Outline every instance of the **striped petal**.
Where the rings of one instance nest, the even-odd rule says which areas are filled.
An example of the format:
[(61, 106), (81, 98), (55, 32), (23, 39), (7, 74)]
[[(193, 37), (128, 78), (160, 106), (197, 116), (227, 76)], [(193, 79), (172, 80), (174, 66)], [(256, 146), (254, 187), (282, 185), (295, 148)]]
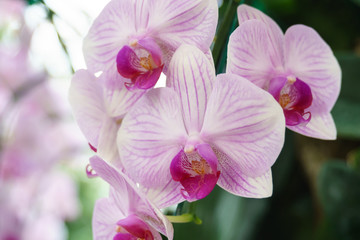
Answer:
[[(117, 208), (121, 211), (124, 215), (135, 214), (149, 224), (159, 232), (171, 239), (173, 238), (173, 229), (171, 224), (161, 212), (155, 207), (132, 181), (125, 175), (114, 168), (98, 157), (96, 155), (90, 159), (90, 163), (92, 167), (100, 177), (106, 181), (113, 187), (114, 191), (111, 191), (110, 198), (113, 198)], [(157, 239), (162, 239), (160, 238), (154, 238)], [(121, 219), (119, 218), (117, 221)]]
[(99, 143), (97, 149), (97, 154), (103, 159), (108, 162), (109, 162), (119, 168), (122, 168), (122, 164), (120, 160), (117, 148), (116, 142), (117, 132), (119, 128), (119, 124), (117, 124), (115, 120), (111, 118), (106, 118), (103, 123), (99, 135)]
[(336, 101), (340, 92), (341, 76), (341, 70), (337, 61), (330, 48), (314, 29), (303, 25), (294, 25), (287, 30), (285, 36), (285, 58), (287, 70), (310, 86), (313, 96), (313, 103), (309, 110), (311, 112), (330, 112)]
[(106, 108), (108, 115), (115, 118), (119, 121), (121, 121), (121, 120), (124, 116), (132, 107), (146, 92), (141, 90), (137, 91), (130, 91), (123, 85), (120, 86), (116, 88), (106, 87), (104, 91), (105, 102)]
[[(123, 45), (127, 44), (127, 36), (136, 33), (137, 15), (134, 9), (139, 9), (138, 5), (142, 5), (144, 1), (132, 1), (112, 0), (105, 7), (100, 14), (95, 20), (83, 42), (83, 50), (85, 61), (89, 70), (93, 73), (110, 69), (117, 72), (116, 67), (116, 56)], [(145, 14), (144, 18), (146, 18)]]
[(209, 97), (212, 89), (212, 85), (215, 78), (214, 68), (204, 53), (195, 47), (188, 45), (182, 45), (175, 53), (170, 63), (169, 72), (168, 86), (173, 88), (180, 97), (183, 116), (185, 125), (188, 133), (195, 132), (199, 132), (202, 126), (207, 103)]
[(168, 183), (163, 186), (162, 186), (155, 188), (149, 188), (141, 187), (142, 189), (146, 194), (149, 199), (154, 203), (156, 207), (160, 209), (168, 207), (181, 202), (185, 200), (181, 194), (179, 194), (181, 190), (181, 186), (182, 185), (177, 182), (170, 180)]
[(151, 90), (140, 99), (128, 113), (125, 117), (119, 130), (117, 139), (118, 149), (125, 168), (132, 179), (134, 179), (145, 187), (156, 187), (165, 186), (171, 179), (169, 168), (171, 161), (180, 150), (185, 141), (187, 135), (185, 130), (180, 108), (180, 102), (176, 93), (171, 88), (159, 88)]
[(235, 160), (230, 159), (227, 155), (216, 149), (213, 149), (219, 160), (219, 169), (221, 173), (217, 184), (224, 189), (229, 192), (236, 195), (244, 197), (255, 198), (262, 198), (271, 196), (273, 187), (272, 182), (272, 177), (271, 170), (269, 170), (264, 174), (257, 177), (250, 177), (236, 170), (233, 166), (237, 164)]
[(126, 217), (123, 212), (118, 209), (112, 198), (104, 198), (97, 201), (94, 208), (92, 222), (93, 236), (94, 240), (104, 240), (113, 239), (116, 233), (116, 223), (118, 220)]
[(273, 58), (273, 65), (278, 66), (283, 66), (283, 41), (284, 37), (282, 31), (275, 21), (259, 10), (249, 6), (245, 4), (243, 4), (238, 7), (237, 11), (239, 24), (240, 27), (245, 21), (251, 20), (258, 20), (264, 23), (267, 29), (269, 29), (268, 34), (269, 39), (271, 48), (275, 49), (275, 56), (277, 56)]
[(149, 6), (149, 12), (153, 13), (149, 20), (149, 24), (153, 29), (153, 36), (159, 39), (164, 44), (169, 46), (169, 48), (174, 50), (184, 43), (190, 44), (198, 47), (204, 52), (206, 52), (212, 42), (214, 37), (218, 19), (218, 8), (216, 0), (175, 0), (171, 1), (165, 0), (151, 0)]
[(337, 135), (337, 132), (335, 124), (333, 119), (330, 113), (325, 113), (311, 112), (311, 119), (306, 125), (288, 126), (286, 126), (290, 129), (303, 135), (315, 138), (326, 140), (335, 140)]
[(75, 74), (72, 79), (71, 84), (69, 91), (69, 101), (72, 107), (74, 116), (82, 132), (90, 143), (92, 146), (97, 147), (98, 145), (98, 140), (103, 121), (106, 117), (103, 94), (103, 87), (99, 79), (98, 79), (89, 72), (85, 70), (78, 70)]
[(261, 88), (265, 88), (271, 78), (273, 78), (279, 65), (279, 58), (277, 46), (274, 48), (269, 37), (269, 32), (265, 24), (259, 20), (250, 20), (241, 24), (231, 35), (229, 40), (227, 66), (226, 72), (235, 74), (243, 77), (249, 80)]
[[(203, 140), (216, 147), (220, 151), (227, 154), (228, 157), (233, 160), (231, 167), (236, 171), (250, 177), (258, 177), (268, 172), (278, 156), (282, 148), (284, 140), (285, 125), (285, 121), (282, 109), (270, 94), (257, 87), (244, 78), (230, 74), (222, 74), (217, 77), (212, 94), (209, 100), (203, 127), (200, 134)], [(219, 158), (219, 165), (221, 160)]]

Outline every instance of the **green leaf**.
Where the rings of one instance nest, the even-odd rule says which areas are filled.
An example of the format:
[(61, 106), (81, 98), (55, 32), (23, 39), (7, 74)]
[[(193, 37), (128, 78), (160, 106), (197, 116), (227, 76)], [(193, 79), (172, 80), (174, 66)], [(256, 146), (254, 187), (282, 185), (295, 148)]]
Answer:
[(342, 71), (342, 80), (340, 96), (341, 99), (346, 99), (351, 101), (358, 102), (360, 105), (360, 96), (359, 92), (360, 88), (360, 57), (357, 55), (350, 53), (344, 53), (340, 54), (336, 54), (336, 56), (341, 67)]
[(334, 118), (336, 125), (339, 137), (353, 139), (360, 139), (360, 102), (352, 101), (344, 99), (339, 99), (332, 110), (332, 114)]
[(324, 209), (325, 215), (338, 239), (360, 239), (360, 232), (358, 231), (360, 228), (360, 174), (346, 165), (344, 161), (329, 161), (323, 165), (318, 178), (318, 190), (320, 201)]

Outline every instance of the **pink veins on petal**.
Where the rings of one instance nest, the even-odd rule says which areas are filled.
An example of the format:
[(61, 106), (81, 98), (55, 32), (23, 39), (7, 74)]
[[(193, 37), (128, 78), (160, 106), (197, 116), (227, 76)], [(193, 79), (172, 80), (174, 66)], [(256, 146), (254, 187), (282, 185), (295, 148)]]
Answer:
[(279, 103), (283, 109), (286, 120), (286, 125), (291, 126), (302, 124), (306, 124), (310, 121), (311, 117), (311, 112), (305, 112), (305, 110), (311, 106), (313, 98), (311, 90), (309, 86), (304, 82), (297, 78), (291, 76), (286, 78), (284, 77), (279, 77), (273, 78), (270, 82), (269, 88), (268, 90), (274, 97)]
[(117, 225), (115, 231), (118, 233), (114, 236), (113, 240), (136, 240), (140, 239), (147, 240), (154, 240), (154, 238), (152, 234), (148, 225), (134, 214), (132, 214), (126, 218), (121, 220), (117, 222)]
[(189, 151), (186, 149), (179, 152), (174, 158), (171, 163), (170, 170), (172, 177), (174, 181), (179, 181), (184, 188), (181, 191), (181, 193), (185, 199), (189, 201), (193, 201), (204, 198), (212, 191), (215, 186), (220, 175), (220, 171), (217, 171), (217, 159), (214, 153), (211, 148), (208, 144), (200, 144), (195, 147), (196, 148)]
[(131, 82), (126, 82), (125, 85), (129, 90), (138, 89), (148, 89), (153, 87), (156, 83), (159, 78), (162, 71), (164, 65), (162, 62), (162, 52), (160, 48), (154, 40), (150, 38), (145, 38), (138, 41), (135, 41), (129, 45), (125, 45), (118, 53), (116, 61), (117, 63), (117, 69), (120, 75), (131, 80)]

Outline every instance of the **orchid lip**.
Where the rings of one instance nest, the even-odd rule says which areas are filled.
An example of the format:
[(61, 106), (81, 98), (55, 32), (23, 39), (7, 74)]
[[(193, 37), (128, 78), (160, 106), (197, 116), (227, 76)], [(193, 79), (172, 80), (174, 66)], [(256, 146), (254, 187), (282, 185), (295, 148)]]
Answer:
[(279, 103), (283, 109), (286, 120), (286, 125), (293, 126), (303, 124), (307, 124), (311, 119), (311, 111), (304, 111), (311, 106), (313, 98), (311, 90), (308, 84), (297, 78), (291, 75), (287, 77), (279, 77), (273, 78), (270, 82), (269, 88), (268, 90)]
[(118, 53), (116, 60), (118, 73), (122, 76), (131, 80), (131, 82), (126, 82), (125, 85), (129, 90), (136, 89), (145, 89), (152, 88), (156, 83), (159, 78), (162, 71), (164, 65), (162, 62), (162, 51), (156, 42), (151, 38), (145, 38), (138, 40), (134, 40), (130, 42), (130, 45), (126, 45), (122, 47)]
[(172, 177), (174, 181), (179, 181), (182, 185), (184, 187), (181, 191), (182, 196), (189, 201), (192, 201), (204, 198), (212, 191), (216, 184), (220, 174), (220, 171), (217, 171), (217, 159), (215, 154), (211, 148), (208, 144), (199, 144), (193, 147), (197, 151), (186, 152), (185, 149), (181, 150), (174, 158), (171, 163), (170, 170)]
[(154, 238), (149, 227), (147, 223), (146, 223), (134, 214), (130, 215), (124, 219), (119, 220), (116, 224), (115, 230), (116, 234), (113, 240), (130, 239), (132, 237), (136, 237), (136, 239), (153, 240)]

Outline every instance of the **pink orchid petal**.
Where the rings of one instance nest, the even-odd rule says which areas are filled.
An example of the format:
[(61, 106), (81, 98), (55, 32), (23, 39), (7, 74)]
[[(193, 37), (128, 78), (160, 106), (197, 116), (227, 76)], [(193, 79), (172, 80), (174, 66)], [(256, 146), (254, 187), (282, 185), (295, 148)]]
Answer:
[(315, 138), (326, 140), (335, 140), (337, 132), (335, 124), (333, 119), (330, 113), (324, 112), (311, 112), (311, 119), (306, 125), (288, 126), (286, 126), (290, 129), (303, 135)]
[(303, 25), (294, 25), (287, 30), (285, 34), (285, 61), (287, 70), (310, 86), (313, 96), (313, 103), (309, 110), (311, 112), (325, 111), (329, 112), (334, 105), (340, 91), (341, 77), (341, 70), (337, 61), (330, 48), (314, 29)]
[(193, 46), (187, 45), (182, 45), (175, 53), (170, 63), (169, 70), (169, 79), (167, 85), (175, 90), (180, 97), (184, 122), (188, 133), (194, 132), (198, 132), (201, 128), (203, 121), (207, 103), (209, 97), (212, 89), (212, 85), (215, 78), (215, 74), (214, 69), (203, 52)]
[(179, 110), (180, 102), (176, 94), (171, 88), (158, 88), (151, 90), (142, 97), (126, 115), (119, 130), (117, 139), (118, 149), (125, 168), (130, 177), (146, 187), (156, 187), (163, 186), (168, 183), (171, 178), (169, 170), (171, 160), (181, 149), (181, 144), (184, 144), (187, 134), (184, 125), (180, 108)]
[(231, 34), (228, 47), (227, 73), (232, 73), (243, 77), (249, 80), (261, 88), (265, 88), (268, 81), (274, 77), (276, 73), (275, 70), (279, 65), (277, 58), (282, 58), (276, 54), (278, 50), (272, 46), (269, 36), (269, 32), (265, 24), (258, 20), (250, 20), (243, 23)]
[[(132, 181), (125, 175), (111, 166), (100, 158), (95, 156), (90, 159), (90, 164), (97, 174), (111, 185), (113, 189), (110, 193), (110, 198), (113, 199), (118, 209), (126, 214), (133, 213), (137, 215), (155, 229), (171, 239), (173, 238), (173, 229), (171, 224), (163, 214), (155, 207)], [(159, 238), (154, 235), (156, 239), (161, 239), (161, 237)], [(117, 221), (121, 219), (118, 217)]]
[(85, 70), (80, 70), (75, 73), (72, 79), (70, 88), (69, 93), (69, 101), (72, 107), (75, 118), (82, 132), (85, 136), (92, 146), (97, 147), (98, 143), (98, 140), (104, 117), (106, 116), (104, 104), (103, 93), (103, 88), (99, 80), (89, 72)]
[(250, 177), (258, 177), (268, 172), (278, 156), (282, 148), (284, 140), (285, 124), (284, 114), (280, 106), (269, 93), (257, 87), (244, 78), (231, 74), (222, 74), (217, 77), (211, 97), (210, 97), (202, 129), (200, 135), (202, 139), (210, 144), (215, 146), (218, 150), (227, 154), (230, 158), (234, 160), (232, 165), (233, 169)]
[(173, 49), (177, 48), (183, 43), (190, 44), (196, 46), (205, 52), (206, 52), (213, 40), (215, 33), (218, 17), (218, 7), (216, 1), (200, 0), (176, 0), (172, 1), (164, 0), (151, 0), (149, 6), (149, 12), (153, 14), (149, 20), (149, 26), (153, 26), (154, 37), (156, 37), (166, 45)]
[(93, 237), (94, 240), (109, 239), (113, 239), (116, 233), (115, 228), (116, 230), (116, 223), (118, 220), (126, 217), (123, 212), (118, 209), (117, 206), (111, 198), (104, 198), (97, 201), (94, 208), (92, 221)]
[(147, 188), (140, 186), (143, 191), (143, 193), (144, 191), (150, 200), (160, 209), (168, 207), (181, 202), (185, 200), (181, 194), (179, 194), (182, 187), (180, 183), (176, 182), (171, 179), (168, 183), (163, 186), (162, 186), (155, 188)]
[(275, 21), (257, 9), (254, 8), (245, 4), (241, 4), (237, 10), (239, 25), (240, 26), (245, 22), (249, 20), (258, 20), (264, 23), (266, 27), (269, 31), (268, 32), (269, 42), (270, 40), (269, 46), (274, 50), (273, 63), (274, 66), (283, 66), (283, 42), (284, 37), (282, 31)]
[[(90, 164), (97, 174), (99, 176), (111, 185), (115, 190), (110, 192), (111, 197), (116, 200), (115, 202), (121, 211), (126, 215), (134, 209), (135, 209), (137, 205), (142, 205), (143, 201), (135, 189), (137, 188), (132, 185), (131, 181), (127, 179), (124, 175), (117, 170), (98, 156), (94, 156), (90, 158)], [(129, 196), (125, 198), (120, 196)]]
[(257, 177), (250, 177), (238, 171), (233, 167), (237, 165), (235, 160), (230, 159), (227, 155), (216, 149), (213, 149), (219, 159), (219, 169), (221, 172), (218, 182), (218, 185), (227, 191), (233, 194), (244, 197), (257, 198), (261, 198), (268, 197), (272, 195), (272, 177), (271, 170), (269, 170), (265, 173)]
[[(136, 32), (137, 17), (134, 9), (139, 9), (139, 5), (143, 5), (144, 1), (133, 1), (112, 0), (109, 3), (95, 20), (83, 42), (83, 51), (86, 64), (89, 70), (93, 73), (100, 71), (109, 71), (116, 72), (116, 67), (115, 63), (117, 54), (124, 45), (127, 45), (127, 36)], [(146, 18), (145, 14), (142, 18)]]
[[(121, 85), (116, 87), (112, 86), (107, 86), (104, 90), (105, 103), (108, 115), (118, 119), (119, 123), (123, 117), (142, 96), (142, 95), (146, 93), (145, 91), (129, 91), (122, 82)], [(105, 82), (107, 80), (105, 75), (101, 75), (102, 80)]]
[(122, 164), (119, 158), (118, 153), (116, 142), (117, 132), (119, 128), (119, 126), (115, 121), (115, 120), (111, 118), (107, 118), (103, 123), (103, 125), (100, 131), (99, 138), (99, 142), (97, 154), (100, 157), (108, 162), (112, 163), (114, 165), (119, 168), (122, 168)]

